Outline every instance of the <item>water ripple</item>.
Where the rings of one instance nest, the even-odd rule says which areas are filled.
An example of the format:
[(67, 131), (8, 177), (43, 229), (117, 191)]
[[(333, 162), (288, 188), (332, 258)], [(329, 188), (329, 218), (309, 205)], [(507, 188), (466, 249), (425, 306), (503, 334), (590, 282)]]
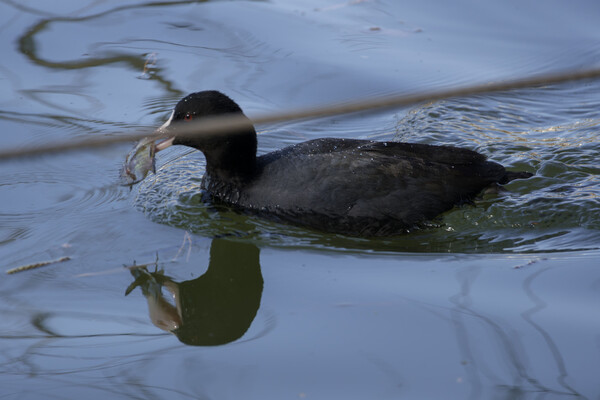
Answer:
[[(3, 204), (2, 213), (18, 219), (29, 220), (35, 218), (54, 219), (72, 215), (78, 211), (96, 210), (100, 212), (113, 204), (117, 200), (126, 198), (127, 194), (126, 190), (116, 185), (116, 179), (103, 171), (106, 169), (106, 161), (102, 156), (94, 155), (79, 155), (75, 164), (68, 160), (60, 160), (52, 158), (40, 160), (33, 164), (24, 165), (17, 163), (7, 165), (3, 173), (0, 177), (0, 188), (2, 188)], [(87, 166), (97, 164), (95, 168), (77, 168), (78, 163), (82, 163)]]
[[(363, 118), (343, 117), (293, 125), (291, 130), (305, 131), (307, 136), (390, 137), (400, 140), (428, 143), (457, 145), (478, 150), (510, 168), (535, 172), (534, 178), (512, 182), (501, 190), (485, 193), (472, 205), (457, 207), (430, 223), (430, 227), (396, 238), (369, 240), (319, 233), (237, 214), (229, 210), (217, 210), (203, 203), (199, 183), (204, 170), (204, 160), (199, 152), (185, 153), (174, 151), (166, 155), (156, 176), (143, 182), (136, 196), (135, 205), (155, 221), (175, 226), (206, 236), (238, 236), (274, 246), (312, 246), (330, 248), (428, 252), (500, 252), (567, 251), (599, 248), (600, 226), (600, 168), (597, 163), (600, 153), (596, 138), (600, 115), (600, 101), (592, 95), (599, 88), (590, 85), (576, 86), (559, 86), (425, 104), (410, 111), (401, 119), (390, 113)], [(270, 150), (305, 138), (276, 129), (262, 134), (258, 139)], [(556, 110), (565, 99), (571, 100), (571, 106), (558, 113), (545, 110)]]

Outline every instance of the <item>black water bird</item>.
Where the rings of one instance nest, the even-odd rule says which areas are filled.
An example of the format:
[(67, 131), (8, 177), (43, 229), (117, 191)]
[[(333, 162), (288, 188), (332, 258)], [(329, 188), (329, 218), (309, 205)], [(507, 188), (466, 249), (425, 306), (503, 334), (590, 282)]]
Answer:
[(217, 91), (203, 91), (188, 95), (178, 102), (170, 118), (160, 129), (173, 137), (156, 145), (157, 152), (171, 145), (185, 145), (202, 151), (206, 159), (206, 171), (201, 184), (211, 202), (227, 205), (241, 211), (322, 231), (358, 236), (384, 236), (400, 234), (429, 220), (461, 203), (469, 202), (486, 187), (495, 184), (504, 184), (514, 179), (531, 177), (531, 172), (507, 172), (503, 166), (474, 151), (450, 146), (335, 138), (321, 138), (300, 143), (257, 157), (257, 136), (249, 119), (247, 129), (225, 134), (202, 135), (193, 137), (177, 135), (177, 128), (190, 121), (204, 117), (231, 114), (244, 115), (239, 106), (227, 96)]

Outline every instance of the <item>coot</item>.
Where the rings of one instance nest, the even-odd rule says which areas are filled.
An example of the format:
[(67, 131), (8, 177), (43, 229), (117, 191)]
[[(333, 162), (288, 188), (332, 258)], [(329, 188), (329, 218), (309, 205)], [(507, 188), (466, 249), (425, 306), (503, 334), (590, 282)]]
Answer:
[(170, 118), (160, 129), (173, 137), (158, 144), (155, 149), (159, 151), (171, 145), (185, 145), (202, 151), (206, 159), (206, 171), (201, 184), (211, 202), (228, 205), (238, 210), (322, 231), (358, 236), (383, 236), (400, 234), (462, 203), (469, 202), (483, 189), (492, 184), (504, 184), (513, 179), (531, 177), (528, 172), (509, 172), (500, 164), (486, 160), (485, 156), (471, 150), (449, 146), (334, 138), (321, 138), (300, 143), (260, 156), (256, 156), (257, 144), (256, 132), (250, 121), (244, 130), (227, 134), (177, 137), (177, 128), (190, 121), (207, 116), (226, 114), (243, 114), (239, 106), (227, 96), (217, 91), (204, 91), (190, 94), (178, 102)]

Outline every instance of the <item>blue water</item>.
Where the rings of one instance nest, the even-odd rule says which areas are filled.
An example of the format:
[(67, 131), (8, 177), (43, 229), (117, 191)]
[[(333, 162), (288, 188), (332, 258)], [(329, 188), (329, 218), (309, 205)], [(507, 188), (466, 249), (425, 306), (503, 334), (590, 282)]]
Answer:
[[(511, 169), (532, 171), (536, 177), (507, 185), (504, 191), (483, 193), (473, 205), (460, 206), (431, 221), (430, 226), (399, 237), (373, 240), (323, 234), (205, 207), (198, 190), (205, 163), (201, 154), (178, 147), (159, 153), (157, 171), (132, 190), (118, 186), (118, 171), (132, 144), (0, 163), (0, 253), (2, 270), (69, 256), (70, 260), (7, 276), (0, 281), (0, 398), (247, 398), (348, 399), (479, 398), (515, 399), (600, 398), (600, 301), (600, 143), (600, 81), (586, 81), (425, 103), (383, 112), (259, 126), (259, 153), (308, 139), (329, 136), (457, 145), (476, 150)], [(498, 1), (332, 1), (81, 2), (16, 2), (0, 1), (0, 132), (3, 148), (24, 147), (64, 140), (129, 133), (163, 123), (176, 101), (190, 91), (220, 89), (238, 102), (249, 116), (392, 94), (401, 94), (513, 79), (543, 73), (597, 68), (600, 64), (600, 2)], [(145, 269), (126, 269), (133, 265), (148, 264)]]

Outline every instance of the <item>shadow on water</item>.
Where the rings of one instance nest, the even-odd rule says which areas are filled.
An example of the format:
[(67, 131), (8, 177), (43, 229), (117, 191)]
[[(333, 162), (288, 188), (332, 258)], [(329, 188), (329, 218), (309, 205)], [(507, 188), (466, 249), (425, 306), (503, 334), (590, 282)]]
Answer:
[[(490, 286), (482, 281), (489, 270), (463, 259), (441, 269), (439, 279), (450, 282), (454, 273), (456, 285), (449, 285), (452, 291), (436, 296), (440, 302), (401, 289), (403, 282), (394, 283), (400, 291), (393, 296), (385, 295), (393, 309), (380, 308), (377, 314), (394, 328), (402, 340), (391, 346), (389, 342), (369, 343), (375, 355), (382, 349), (393, 358), (409, 352), (407, 346), (432, 345), (428, 341), (411, 343), (411, 336), (404, 331), (415, 331), (419, 337), (434, 327), (449, 324), (449, 331), (428, 332), (442, 342), (441, 359), (448, 350), (461, 361), (456, 373), (469, 384), (469, 398), (479, 399), (492, 383), (495, 396), (500, 399), (532, 398), (540, 393), (562, 397), (579, 396), (578, 386), (571, 383), (573, 363), (567, 362), (569, 354), (555, 323), (537, 316), (548, 307), (548, 293), (537, 293), (533, 285), (550, 267), (531, 270), (523, 281), (521, 292), (511, 296), (523, 295), (532, 303), (519, 306), (521, 318), (511, 319), (504, 313), (498, 314), (477, 303), (483, 300), (477, 292)], [(0, 371), (18, 377), (40, 377), (57, 384), (73, 383), (89, 390), (94, 379), (86, 375), (97, 373), (110, 375), (109, 384), (98, 385), (95, 389), (100, 391), (153, 392), (167, 381), (165, 377), (155, 381), (143, 376), (166, 361), (185, 369), (186, 351), (163, 334), (146, 332), (147, 320), (136, 318), (141, 310), (138, 306), (121, 326), (127, 333), (100, 333), (125, 317), (111, 314), (104, 317), (96, 311), (74, 313), (47, 305), (29, 314), (21, 309), (17, 314), (28, 321), (27, 333), (3, 334), (0, 338), (12, 344), (0, 353)], [(242, 240), (217, 238), (211, 241), (208, 268), (202, 276), (189, 280), (172, 278), (177, 269), (150, 270), (148, 266), (129, 267), (134, 280), (124, 292), (131, 297), (124, 300), (115, 289), (112, 301), (102, 297), (102, 303), (112, 302), (118, 308), (121, 302), (130, 303), (139, 286), (146, 300), (151, 320), (156, 327), (174, 334), (182, 344), (194, 346), (218, 346), (238, 341), (248, 332), (261, 306), (264, 285), (258, 247)], [(364, 329), (368, 329), (368, 320), (362, 320), (365, 304), (358, 303), (343, 310), (361, 328), (351, 333), (340, 330), (320, 332), (323, 341), (344, 339), (365, 342)], [(339, 309), (324, 302), (318, 306), (326, 314), (308, 312), (305, 317), (317, 326), (328, 323), (321, 318), (339, 318)], [(405, 326), (414, 307), (421, 310), (420, 327)], [(89, 322), (91, 334), (77, 334), (84, 321)], [(335, 278), (342, 282), (357, 271), (351, 269)], [(296, 269), (289, 269), (290, 281), (302, 276)], [(351, 291), (359, 293), (370, 285), (368, 278), (363, 287), (356, 285)], [(529, 360), (538, 358), (549, 360), (543, 367)], [(534, 329), (527, 332), (517, 326), (523, 321)], [(191, 261), (191, 270), (203, 270), (205, 266)], [(410, 274), (403, 274), (396, 264), (393, 269), (410, 282)], [(392, 299), (401, 292), (405, 301), (397, 302)], [(4, 310), (6, 318), (13, 318), (16, 312)], [(268, 357), (259, 344), (256, 354)], [(365, 279), (366, 275), (362, 272), (350, 279)], [(2, 297), (12, 299), (11, 292), (4, 291)], [(75, 325), (65, 324), (70, 318), (79, 322)], [(314, 290), (314, 281), (303, 290)], [(283, 333), (276, 330), (269, 332), (276, 337)], [(309, 273), (319, 277), (318, 267)], [(48, 296), (49, 292), (40, 291), (37, 296)], [(25, 327), (24, 320), (13, 325)], [(335, 287), (327, 286), (328, 291), (336, 292)], [(134, 386), (126, 379), (136, 378)], [(274, 339), (261, 336), (262, 342)], [(379, 366), (389, 369), (386, 361)], [(290, 299), (280, 298), (284, 305)], [(457, 356), (453, 353), (455, 340)], [(83, 295), (82, 301), (91, 301)]]
[[(374, 240), (351, 238), (340, 235), (326, 235), (271, 223), (225, 211), (217, 216), (198, 203), (194, 193), (188, 190), (190, 179), (186, 177), (178, 182), (184, 189), (174, 188), (166, 198), (164, 187), (160, 196), (153, 200), (147, 195), (142, 208), (151, 219), (206, 236), (235, 235), (248, 237), (258, 243), (286, 247), (302, 247), (370, 251), (482, 253), (499, 252), (548, 252), (598, 249), (599, 238), (598, 178), (596, 132), (600, 119), (598, 115), (597, 84), (584, 85), (564, 85), (424, 104), (409, 111), (397, 124), (394, 140), (456, 145), (476, 149), (514, 169), (523, 169), (536, 173), (536, 177), (527, 182), (510, 183), (507, 192), (496, 195), (485, 195), (473, 206), (458, 207), (420, 229), (395, 238)], [(102, 18), (125, 15), (132, 10), (143, 9), (149, 10), (198, 3), (203, 1), (178, 1), (174, 2), (152, 2), (114, 7), (87, 15), (70, 17), (45, 15), (17, 39), (18, 49), (32, 64), (51, 70), (80, 70), (122, 63), (128, 70), (141, 71), (145, 69), (146, 54), (141, 47), (133, 52), (113, 45), (105, 49), (95, 47), (86, 56), (56, 61), (45, 55), (41, 36), (62, 24), (98, 23)], [(149, 100), (148, 108), (163, 113), (183, 94), (175, 86), (163, 64), (157, 63), (148, 78), (158, 83), (163, 92), (160, 97)], [(22, 93), (34, 101), (64, 111), (64, 105), (55, 103), (48, 94), (73, 95), (74, 87), (53, 87), (49, 89), (22, 89)], [(34, 117), (41, 125), (53, 121), (79, 131), (99, 122), (65, 116), (59, 117), (43, 114)], [(323, 136), (336, 127), (326, 121), (320, 121), (321, 125), (316, 135)], [(219, 55), (225, 56), (236, 47), (226, 41), (218, 46)], [(76, 94), (95, 107), (91, 97), (80, 93)], [(29, 13), (34, 11), (11, 2), (13, 6)], [(573, 105), (567, 108), (562, 106), (566, 97)], [(170, 167), (168, 173), (173, 176), (181, 173)], [(546, 111), (560, 108), (566, 111), (550, 113)], [(551, 132), (556, 139), (549, 141), (547, 132)], [(355, 135), (368, 133), (370, 126)], [(185, 44), (169, 43), (176, 47)], [(540, 97), (547, 103), (540, 104)]]
[(364, 252), (471, 253), (506, 253), (572, 251), (598, 248), (597, 214), (586, 213), (577, 221), (571, 216), (597, 206), (596, 202), (574, 202), (568, 199), (545, 199), (545, 192), (535, 192), (535, 177), (532, 182), (514, 181), (502, 190), (483, 194), (474, 203), (457, 207), (422, 226), (399, 236), (380, 238), (362, 238), (323, 233), (267, 220), (251, 215), (241, 214), (229, 208), (205, 203), (200, 183), (203, 172), (202, 156), (188, 158), (189, 152), (182, 156), (176, 151), (171, 154), (172, 159), (163, 164), (159, 169), (157, 175), (151, 176), (141, 183), (135, 194), (134, 205), (156, 222), (174, 226), (207, 237), (237, 237), (260, 246), (273, 246), (283, 248), (302, 248)]
[[(98, 23), (106, 23), (106, 18), (121, 18), (140, 10), (155, 10), (208, 2), (210, 0), (187, 0), (183, 1), (163, 2), (159, 1), (111, 7), (103, 11), (87, 14), (87, 7), (83, 6), (71, 16), (56, 15), (52, 12), (43, 12), (16, 2), (6, 1), (10, 6), (21, 12), (43, 17), (17, 37), (18, 51), (33, 65), (43, 68), (48, 71), (68, 71), (79, 72), (91, 69), (119, 64), (121, 68), (140, 73), (139, 77), (156, 83), (162, 88), (161, 96), (147, 100), (146, 107), (155, 112), (162, 112), (172, 101), (181, 97), (184, 93), (178, 89), (161, 62), (147, 63), (154, 53), (150, 50), (140, 47), (133, 51), (129, 48), (122, 49), (115, 43), (94, 43), (98, 48), (110, 44), (107, 50), (90, 47), (84, 48), (85, 54), (75, 54), (72, 59), (52, 60), (50, 56), (45, 55), (43, 50), (52, 54), (52, 44), (46, 48), (47, 43), (41, 43), (44, 36), (62, 24), (71, 24), (76, 31), (86, 24), (91, 27)], [(57, 84), (33, 88), (20, 88), (18, 92), (35, 102), (61, 113), (7, 113), (5, 117), (0, 111), (0, 118), (15, 119), (20, 122), (34, 123), (46, 127), (50, 125), (79, 132), (96, 133), (102, 129), (94, 129), (95, 125), (123, 128), (132, 125), (90, 118), (99, 109), (104, 108), (101, 100), (86, 93), (80, 81), (75, 84), (61, 85)], [(75, 103), (79, 108), (89, 102), (88, 109), (81, 113), (74, 112), (72, 101), (68, 106), (64, 101), (65, 96), (76, 99)], [(0, 72), (5, 72), (16, 88), (22, 86), (16, 77), (0, 64)], [(136, 41), (128, 38), (128, 45)]]
[[(532, 308), (520, 313), (524, 320), (532, 326), (542, 339), (539, 345), (546, 346), (549, 370), (557, 370), (556, 382), (560, 388), (551, 387), (535, 377), (535, 373), (529, 365), (527, 346), (511, 327), (501, 320), (476, 309), (471, 292), (475, 289), (477, 278), (481, 271), (479, 268), (464, 268), (455, 276), (460, 286), (459, 292), (448, 299), (455, 306), (449, 310), (449, 316), (453, 326), (457, 343), (465, 373), (472, 385), (469, 398), (476, 399), (481, 398), (486, 380), (497, 382), (502, 381), (487, 353), (492, 342), (502, 351), (502, 359), (509, 367), (511, 384), (496, 385), (496, 392), (501, 399), (513, 399), (526, 398), (533, 393), (543, 393), (564, 396), (580, 396), (577, 390), (568, 383), (569, 374), (560, 348), (550, 332), (541, 324), (534, 321), (532, 316), (546, 308), (546, 303), (533, 292), (532, 282), (550, 268), (544, 268), (531, 274), (523, 283), (523, 291), (534, 304)], [(475, 321), (482, 326), (487, 332), (484, 342), (478, 337), (479, 331), (472, 322)]]
[[(143, 72), (141, 77), (158, 83), (162, 89), (162, 97), (154, 99), (148, 104), (149, 108), (164, 110), (169, 102), (181, 98), (184, 94), (169, 77), (169, 73), (162, 66), (161, 62), (150, 62), (152, 68), (148, 68), (149, 57), (153, 56), (153, 52), (144, 52), (140, 47), (138, 51), (124, 50), (119, 50), (115, 43), (107, 50), (103, 51), (89, 47), (83, 57), (79, 54), (71, 60), (54, 61), (42, 55), (38, 41), (38, 37), (46, 33), (58, 24), (72, 24), (76, 26), (98, 23), (104, 18), (127, 16), (129, 12), (140, 10), (148, 11), (209, 2), (211, 0), (186, 0), (184, 1), (153, 1), (113, 7), (103, 11), (81, 16), (56, 16), (51, 13), (45, 13), (14, 2), (7, 2), (14, 8), (33, 15), (43, 15), (44, 17), (28, 29), (17, 39), (18, 51), (29, 60), (31, 64), (50, 70), (77, 71), (115, 64), (122, 64), (128, 70)], [(60, 103), (52, 100), (41, 99), (46, 91), (25, 89), (19, 91), (32, 99), (58, 109), (62, 109)], [(63, 94), (74, 95), (78, 88), (71, 86), (65, 87), (63, 92), (57, 85), (53, 85), (49, 92)], [(227, 49), (216, 48), (201, 46), (191, 46), (200, 49), (216, 51), (227, 51)], [(178, 26), (175, 22), (173, 28), (186, 28), (203, 30), (205, 28)], [(185, 45), (176, 43), (164, 42), (164, 44), (175, 47)], [(137, 41), (133, 39), (126, 38), (128, 46)], [(159, 39), (144, 39), (143, 41), (153, 41), (160, 42)], [(101, 46), (107, 43), (99, 42), (94, 46)], [(78, 13), (83, 13), (87, 9), (83, 7)], [(92, 107), (87, 114), (94, 112)], [(86, 96), (86, 101), (92, 98)]]
[[(331, 398), (331, 392), (348, 398), (592, 398), (599, 392), (594, 372), (597, 365), (597, 323), (593, 307), (599, 285), (593, 273), (598, 256), (579, 262), (585, 250), (600, 248), (599, 83), (556, 86), (418, 105), (413, 108), (371, 118), (338, 118), (285, 126), (259, 138), (262, 151), (325, 135), (451, 144), (480, 151), (512, 169), (536, 172), (536, 178), (507, 185), (506, 192), (484, 193), (474, 204), (456, 208), (422, 228), (402, 236), (372, 240), (318, 233), (203, 204), (199, 188), (204, 159), (196, 153), (162, 153), (158, 172), (134, 190), (134, 211), (121, 190), (105, 189), (114, 179), (106, 173), (108, 155), (77, 158), (78, 166), (69, 163), (53, 169), (49, 162), (3, 174), (2, 259), (31, 262), (48, 247), (74, 244), (69, 264), (7, 276), (0, 286), (0, 398), (254, 398), (261, 391), (273, 391), (270, 397)], [(231, 2), (209, 2), (212, 10), (186, 10), (186, 5), (204, 1), (147, 2), (115, 6), (98, 0), (88, 4), (72, 2), (78, 9), (65, 16), (63, 4), (37, 2), (51, 13), (33, 9), (16, 1), (0, 2), (29, 15), (7, 13), (3, 30), (7, 55), (1, 62), (5, 107), (0, 111), (5, 140), (28, 141), (100, 132), (107, 126), (127, 130), (140, 113), (163, 116), (183, 94), (178, 88), (209, 85), (233, 92), (250, 111), (438, 84), (449, 86), (471, 75), (494, 79), (572, 65), (559, 61), (559, 52), (545, 58), (546, 64), (522, 69), (519, 57), (508, 57), (503, 74), (487, 67), (466, 67), (480, 57), (491, 56), (503, 48), (521, 47), (539, 61), (539, 52), (520, 38), (517, 42), (473, 35), (468, 31), (438, 33), (439, 26), (409, 14), (423, 4), (396, 9), (390, 15), (424, 26), (424, 34), (412, 35), (402, 42), (368, 9), (387, 8), (386, 2), (339, 1), (347, 15), (302, 11), (286, 19), (276, 1), (236, 21)], [(180, 234), (176, 227), (210, 239), (210, 260), (203, 276), (195, 273), (207, 263), (193, 259), (189, 269), (122, 268), (120, 263), (147, 254)], [(454, 39), (464, 44), (467, 33), (485, 45), (469, 49), (448, 45), (448, 52), (416, 62)], [(579, 64), (597, 62), (597, 48), (572, 53)], [(539, 17), (545, 31), (570, 39), (567, 31)], [(353, 39), (352, 52), (346, 59), (338, 47), (323, 44)], [(405, 396), (381, 396), (387, 376)], [(148, 74), (139, 79), (151, 52), (163, 52)], [(266, 313), (277, 318), (277, 327), (262, 337)], [(578, 250), (581, 253), (537, 257), (530, 254)], [(465, 70), (461, 75), (444, 66), (447, 58)], [(421, 257), (410, 253), (453, 253), (451, 256)], [(496, 14), (502, 25), (517, 11)], [(306, 27), (328, 25), (328, 32), (311, 32)], [(458, 13), (473, 9), (471, 2), (455, 7)], [(309, 22), (290, 30), (280, 29), (304, 19)], [(381, 360), (375, 373), (367, 360)], [(439, 21), (463, 22), (441, 14)], [(390, 64), (398, 74), (375, 66)], [(450, 53), (467, 55), (463, 64)], [(270, 285), (263, 294), (263, 272)], [(108, 274), (97, 272), (110, 263)]]
[[(210, 346), (223, 345), (240, 339), (248, 330), (259, 310), (263, 288), (263, 281), (259, 258), (259, 250), (255, 245), (227, 239), (213, 239), (210, 248), (210, 259), (208, 270), (196, 279), (177, 282), (162, 270), (151, 272), (145, 267), (133, 267), (130, 272), (135, 279), (126, 290), (127, 295), (139, 286), (148, 303), (150, 318), (153, 324), (159, 328), (172, 333), (184, 344), (196, 346)], [(481, 268), (474, 266), (459, 269), (455, 277), (458, 284), (458, 292), (449, 298), (450, 307), (435, 307), (430, 304), (420, 304), (424, 309), (440, 316), (451, 323), (465, 376), (470, 384), (469, 398), (475, 399), (480, 398), (489, 382), (496, 382), (494, 393), (501, 399), (527, 398), (538, 393), (557, 396), (580, 396), (576, 388), (569, 383), (570, 374), (561, 349), (550, 328), (535, 320), (534, 315), (545, 309), (547, 305), (541, 295), (536, 294), (532, 286), (533, 282), (552, 268), (546, 267), (533, 272), (523, 281), (523, 292), (534, 305), (521, 313), (523, 320), (534, 328), (549, 361), (547, 369), (556, 371), (555, 384), (537, 377), (538, 372), (528, 364), (532, 351), (517, 333), (513, 324), (474, 306), (477, 301), (473, 294), (479, 275), (483, 272)], [(163, 294), (163, 288), (173, 296), (173, 302), (168, 301)], [(398, 324), (402, 319), (401, 314), (394, 313)], [(483, 339), (479, 336), (485, 331)]]
[[(259, 249), (252, 244), (235, 242), (222, 239), (214, 239), (211, 244), (209, 266), (205, 274), (193, 280), (176, 282), (162, 271), (148, 272), (146, 267), (132, 268), (131, 273), (135, 280), (127, 289), (126, 295), (139, 286), (144, 296), (147, 300), (150, 317), (154, 325), (177, 336), (182, 343), (198, 346), (208, 346), (221, 345), (237, 340), (247, 331), (255, 317), (260, 304), (263, 287), (263, 282), (259, 261)], [(163, 287), (171, 294), (174, 300), (174, 305), (166, 299), (162, 291)]]
[[(19, 47), (19, 51), (29, 59), (32, 63), (46, 68), (67, 70), (72, 69), (80, 69), (94, 67), (116, 63), (124, 63), (128, 64), (135, 70), (143, 71), (145, 60), (124, 54), (102, 57), (89, 57), (84, 60), (70, 61), (61, 61), (55, 62), (45, 59), (40, 56), (36, 43), (36, 36), (41, 33), (49, 29), (52, 24), (61, 23), (72, 23), (76, 24), (84, 22), (88, 22), (125, 11), (158, 7), (170, 7), (178, 5), (206, 2), (208, 0), (195, 0), (193, 1), (153, 2), (115, 7), (106, 11), (93, 14), (81, 17), (53, 17), (42, 20), (29, 29), (18, 41)], [(159, 78), (160, 83), (165, 83), (165, 88), (169, 89), (171, 84)], [(15, 7), (20, 8), (18, 5), (14, 4)]]

